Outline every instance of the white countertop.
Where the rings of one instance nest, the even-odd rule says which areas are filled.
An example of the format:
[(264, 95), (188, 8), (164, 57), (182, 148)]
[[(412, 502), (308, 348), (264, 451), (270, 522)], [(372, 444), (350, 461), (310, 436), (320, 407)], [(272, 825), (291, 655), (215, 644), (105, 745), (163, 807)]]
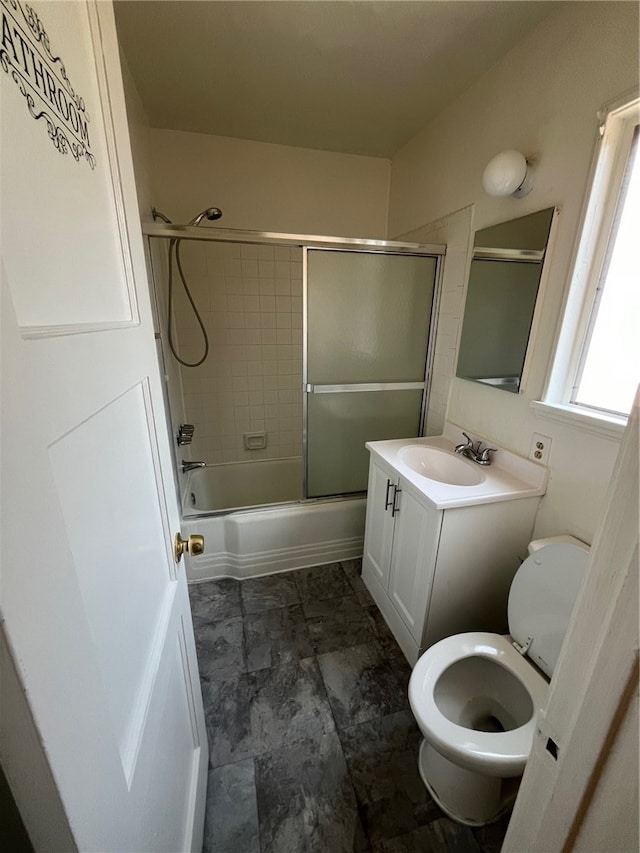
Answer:
[[(416, 472), (401, 461), (398, 451), (410, 445), (429, 446), (453, 453), (456, 445), (464, 442), (461, 427), (447, 422), (443, 435), (430, 437), (367, 442), (366, 446), (369, 451), (394, 469), (437, 509), (461, 507), (544, 495), (548, 478), (548, 469), (544, 466), (506, 450), (498, 448), (489, 466), (481, 466), (470, 460), (458, 458), (484, 475), (483, 481), (477, 485), (467, 486), (453, 485), (433, 480)], [(469, 433), (473, 440), (482, 440), (484, 446), (495, 447), (492, 443), (481, 436)]]

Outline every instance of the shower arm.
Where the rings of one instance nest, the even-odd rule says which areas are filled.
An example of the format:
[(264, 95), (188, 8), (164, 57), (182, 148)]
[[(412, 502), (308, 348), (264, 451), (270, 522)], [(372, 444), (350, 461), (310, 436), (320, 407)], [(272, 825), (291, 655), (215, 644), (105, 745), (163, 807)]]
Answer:
[[(214, 221), (222, 217), (222, 211), (216, 207), (211, 207), (204, 210), (187, 223), (187, 227), (196, 226), (205, 218), (210, 221)], [(156, 208), (152, 206), (152, 216), (154, 221), (161, 219), (168, 224), (173, 224), (173, 222), (164, 214)]]
[(171, 220), (164, 214), (156, 208), (152, 206), (152, 215), (154, 222), (158, 219), (162, 219), (165, 223), (169, 224), (173, 224)]

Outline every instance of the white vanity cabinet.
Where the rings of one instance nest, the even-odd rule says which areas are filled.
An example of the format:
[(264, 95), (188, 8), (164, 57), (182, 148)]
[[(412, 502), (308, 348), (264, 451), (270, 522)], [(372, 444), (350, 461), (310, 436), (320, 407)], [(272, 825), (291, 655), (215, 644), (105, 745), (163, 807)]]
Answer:
[[(429, 511), (411, 492), (397, 472), (372, 458), (370, 465), (363, 563), (363, 578), (386, 619), (390, 622), (387, 613), (378, 600), (377, 592), (384, 591), (394, 609), (394, 614), (401, 619), (406, 629), (416, 638), (421, 634), (425, 613), (425, 605), (428, 600), (433, 577), (433, 566), (440, 534), (441, 514), (436, 510)], [(368, 585), (368, 576), (374, 579), (377, 590)]]
[(399, 482), (399, 476), (394, 470), (380, 464), (376, 464), (372, 459), (370, 463), (368, 483), (363, 562), (363, 575), (365, 563), (368, 570), (378, 583), (387, 591), (388, 587), (395, 520), (395, 512), (393, 508), (394, 488)]
[(486, 630), (506, 633), (507, 598), (512, 578), (526, 552), (532, 533), (539, 496), (528, 496), (441, 509), (406, 475), (372, 450), (370, 464), (362, 578), (411, 665), (426, 648), (446, 636), (470, 630)]

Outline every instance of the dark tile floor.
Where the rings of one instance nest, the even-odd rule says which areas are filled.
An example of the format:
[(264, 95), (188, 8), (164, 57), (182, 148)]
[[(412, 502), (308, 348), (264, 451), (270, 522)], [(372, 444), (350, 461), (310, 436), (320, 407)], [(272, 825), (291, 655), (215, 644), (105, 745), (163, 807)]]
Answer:
[(427, 793), (418, 773), (417, 758), (420, 735), (409, 708), (406, 689), (411, 670), (360, 578), (360, 559), (241, 581), (225, 579), (191, 585), (190, 593), (210, 750), (204, 853), (400, 853), (456, 851), (463, 853), (496, 853), (500, 849), (507, 821), (473, 831), (445, 817)]

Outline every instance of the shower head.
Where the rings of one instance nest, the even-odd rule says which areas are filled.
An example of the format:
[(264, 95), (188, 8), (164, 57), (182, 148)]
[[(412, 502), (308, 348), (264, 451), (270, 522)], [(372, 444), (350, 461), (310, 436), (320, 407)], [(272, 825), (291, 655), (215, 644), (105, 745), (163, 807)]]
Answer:
[(201, 212), (188, 223), (189, 226), (197, 226), (205, 218), (211, 221), (213, 221), (221, 218), (223, 214), (219, 208), (211, 207)]

